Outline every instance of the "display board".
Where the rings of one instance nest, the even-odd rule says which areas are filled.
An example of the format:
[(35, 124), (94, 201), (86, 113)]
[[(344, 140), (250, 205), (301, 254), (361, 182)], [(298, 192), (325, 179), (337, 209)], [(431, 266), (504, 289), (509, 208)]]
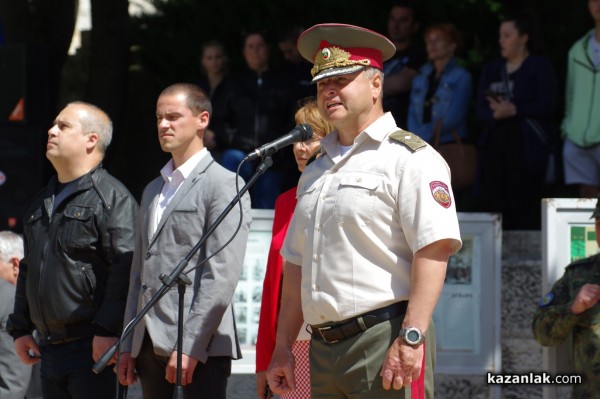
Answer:
[(240, 344), (245, 347), (253, 347), (256, 343), (263, 284), (266, 268), (268, 253), (272, 236), (273, 210), (252, 209), (252, 224), (248, 235), (248, 239), (242, 274), (234, 295), (234, 309)]
[(436, 372), (442, 374), (478, 375), (488, 372), (497, 373), (501, 371), (500, 328), (501, 272), (501, 256), (502, 234), (500, 217), (496, 214), (484, 213), (459, 213), (459, 222), (463, 246), (459, 252), (450, 258), (443, 290), (434, 313), (434, 321), (436, 328), (437, 361)]
[[(440, 374), (484, 374), (488, 372), (497, 373), (501, 371), (500, 329), (501, 269), (501, 220), (497, 214), (483, 213), (458, 213), (463, 248), (449, 260), (446, 280), (434, 316), (434, 322), (436, 326), (437, 358), (436, 372)], [(233, 373), (254, 373), (254, 347), (257, 335), (262, 286), (270, 244), (273, 210), (253, 210), (253, 217), (244, 264), (244, 272), (234, 295), (234, 306), (244, 359), (233, 363)], [(496, 390), (492, 389), (492, 397), (496, 397)]]

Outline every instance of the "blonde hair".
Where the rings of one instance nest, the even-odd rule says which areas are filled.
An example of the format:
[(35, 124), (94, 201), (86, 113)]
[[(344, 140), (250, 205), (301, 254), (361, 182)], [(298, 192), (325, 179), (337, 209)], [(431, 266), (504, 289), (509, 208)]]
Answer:
[(302, 100), (300, 108), (295, 112), (295, 122), (298, 124), (309, 124), (313, 129), (313, 134), (322, 138), (334, 129), (321, 115), (318, 109), (317, 102), (314, 97), (309, 97), (309, 98)]

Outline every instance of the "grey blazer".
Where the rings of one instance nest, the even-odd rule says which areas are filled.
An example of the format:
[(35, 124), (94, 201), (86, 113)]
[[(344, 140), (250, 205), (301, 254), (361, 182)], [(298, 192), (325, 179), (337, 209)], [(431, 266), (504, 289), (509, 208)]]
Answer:
[(15, 293), (16, 288), (12, 284), (0, 277), (0, 398), (5, 399), (24, 399), (32, 374), (32, 366), (23, 364), (16, 352), (13, 339), (6, 330), (6, 325), (9, 314), (13, 312)]
[[(124, 327), (143, 308), (162, 285), (159, 277), (161, 273), (169, 274), (190, 251), (236, 195), (235, 175), (214, 161), (211, 155), (207, 154), (181, 186), (165, 210), (154, 234), (150, 237), (151, 215), (164, 183), (163, 177), (158, 177), (147, 185), (142, 196), (134, 254), (132, 263), (130, 285), (124, 321)], [(247, 193), (242, 197), (243, 217), (240, 229), (234, 239), (219, 253), (187, 275), (193, 284), (186, 289), (184, 314), (183, 353), (204, 363), (209, 356), (229, 356), (236, 360), (242, 357), (236, 330), (232, 305), (233, 294), (241, 275), (251, 217), (250, 199)], [(146, 329), (150, 334), (156, 355), (169, 356), (176, 349), (177, 341), (178, 294), (176, 284), (145, 316), (133, 332), (121, 345), (121, 352), (131, 352), (131, 357), (138, 357)], [(236, 205), (187, 265), (186, 271), (213, 254), (230, 239), (237, 228), (240, 218), (239, 209)], [(243, 188), (244, 182), (239, 178), (239, 188)]]

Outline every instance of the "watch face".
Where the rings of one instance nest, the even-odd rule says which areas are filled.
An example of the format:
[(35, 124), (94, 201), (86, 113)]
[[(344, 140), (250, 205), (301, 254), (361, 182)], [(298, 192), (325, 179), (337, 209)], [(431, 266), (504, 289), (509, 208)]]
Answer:
[(410, 342), (418, 342), (420, 335), (418, 332), (419, 331), (411, 330), (409, 331), (408, 331), (406, 335), (406, 339)]

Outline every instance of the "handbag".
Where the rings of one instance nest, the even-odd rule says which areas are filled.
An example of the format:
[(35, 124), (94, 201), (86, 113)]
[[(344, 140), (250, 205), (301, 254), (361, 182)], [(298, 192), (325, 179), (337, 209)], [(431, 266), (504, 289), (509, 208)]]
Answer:
[(470, 186), (474, 183), (476, 171), (477, 159), (477, 150), (474, 144), (463, 143), (456, 129), (451, 130), (455, 142), (439, 144), (441, 132), (442, 119), (441, 118), (436, 121), (434, 128), (433, 143), (432, 145), (445, 160), (449, 167), (451, 172), (451, 184), (454, 190), (459, 190)]

